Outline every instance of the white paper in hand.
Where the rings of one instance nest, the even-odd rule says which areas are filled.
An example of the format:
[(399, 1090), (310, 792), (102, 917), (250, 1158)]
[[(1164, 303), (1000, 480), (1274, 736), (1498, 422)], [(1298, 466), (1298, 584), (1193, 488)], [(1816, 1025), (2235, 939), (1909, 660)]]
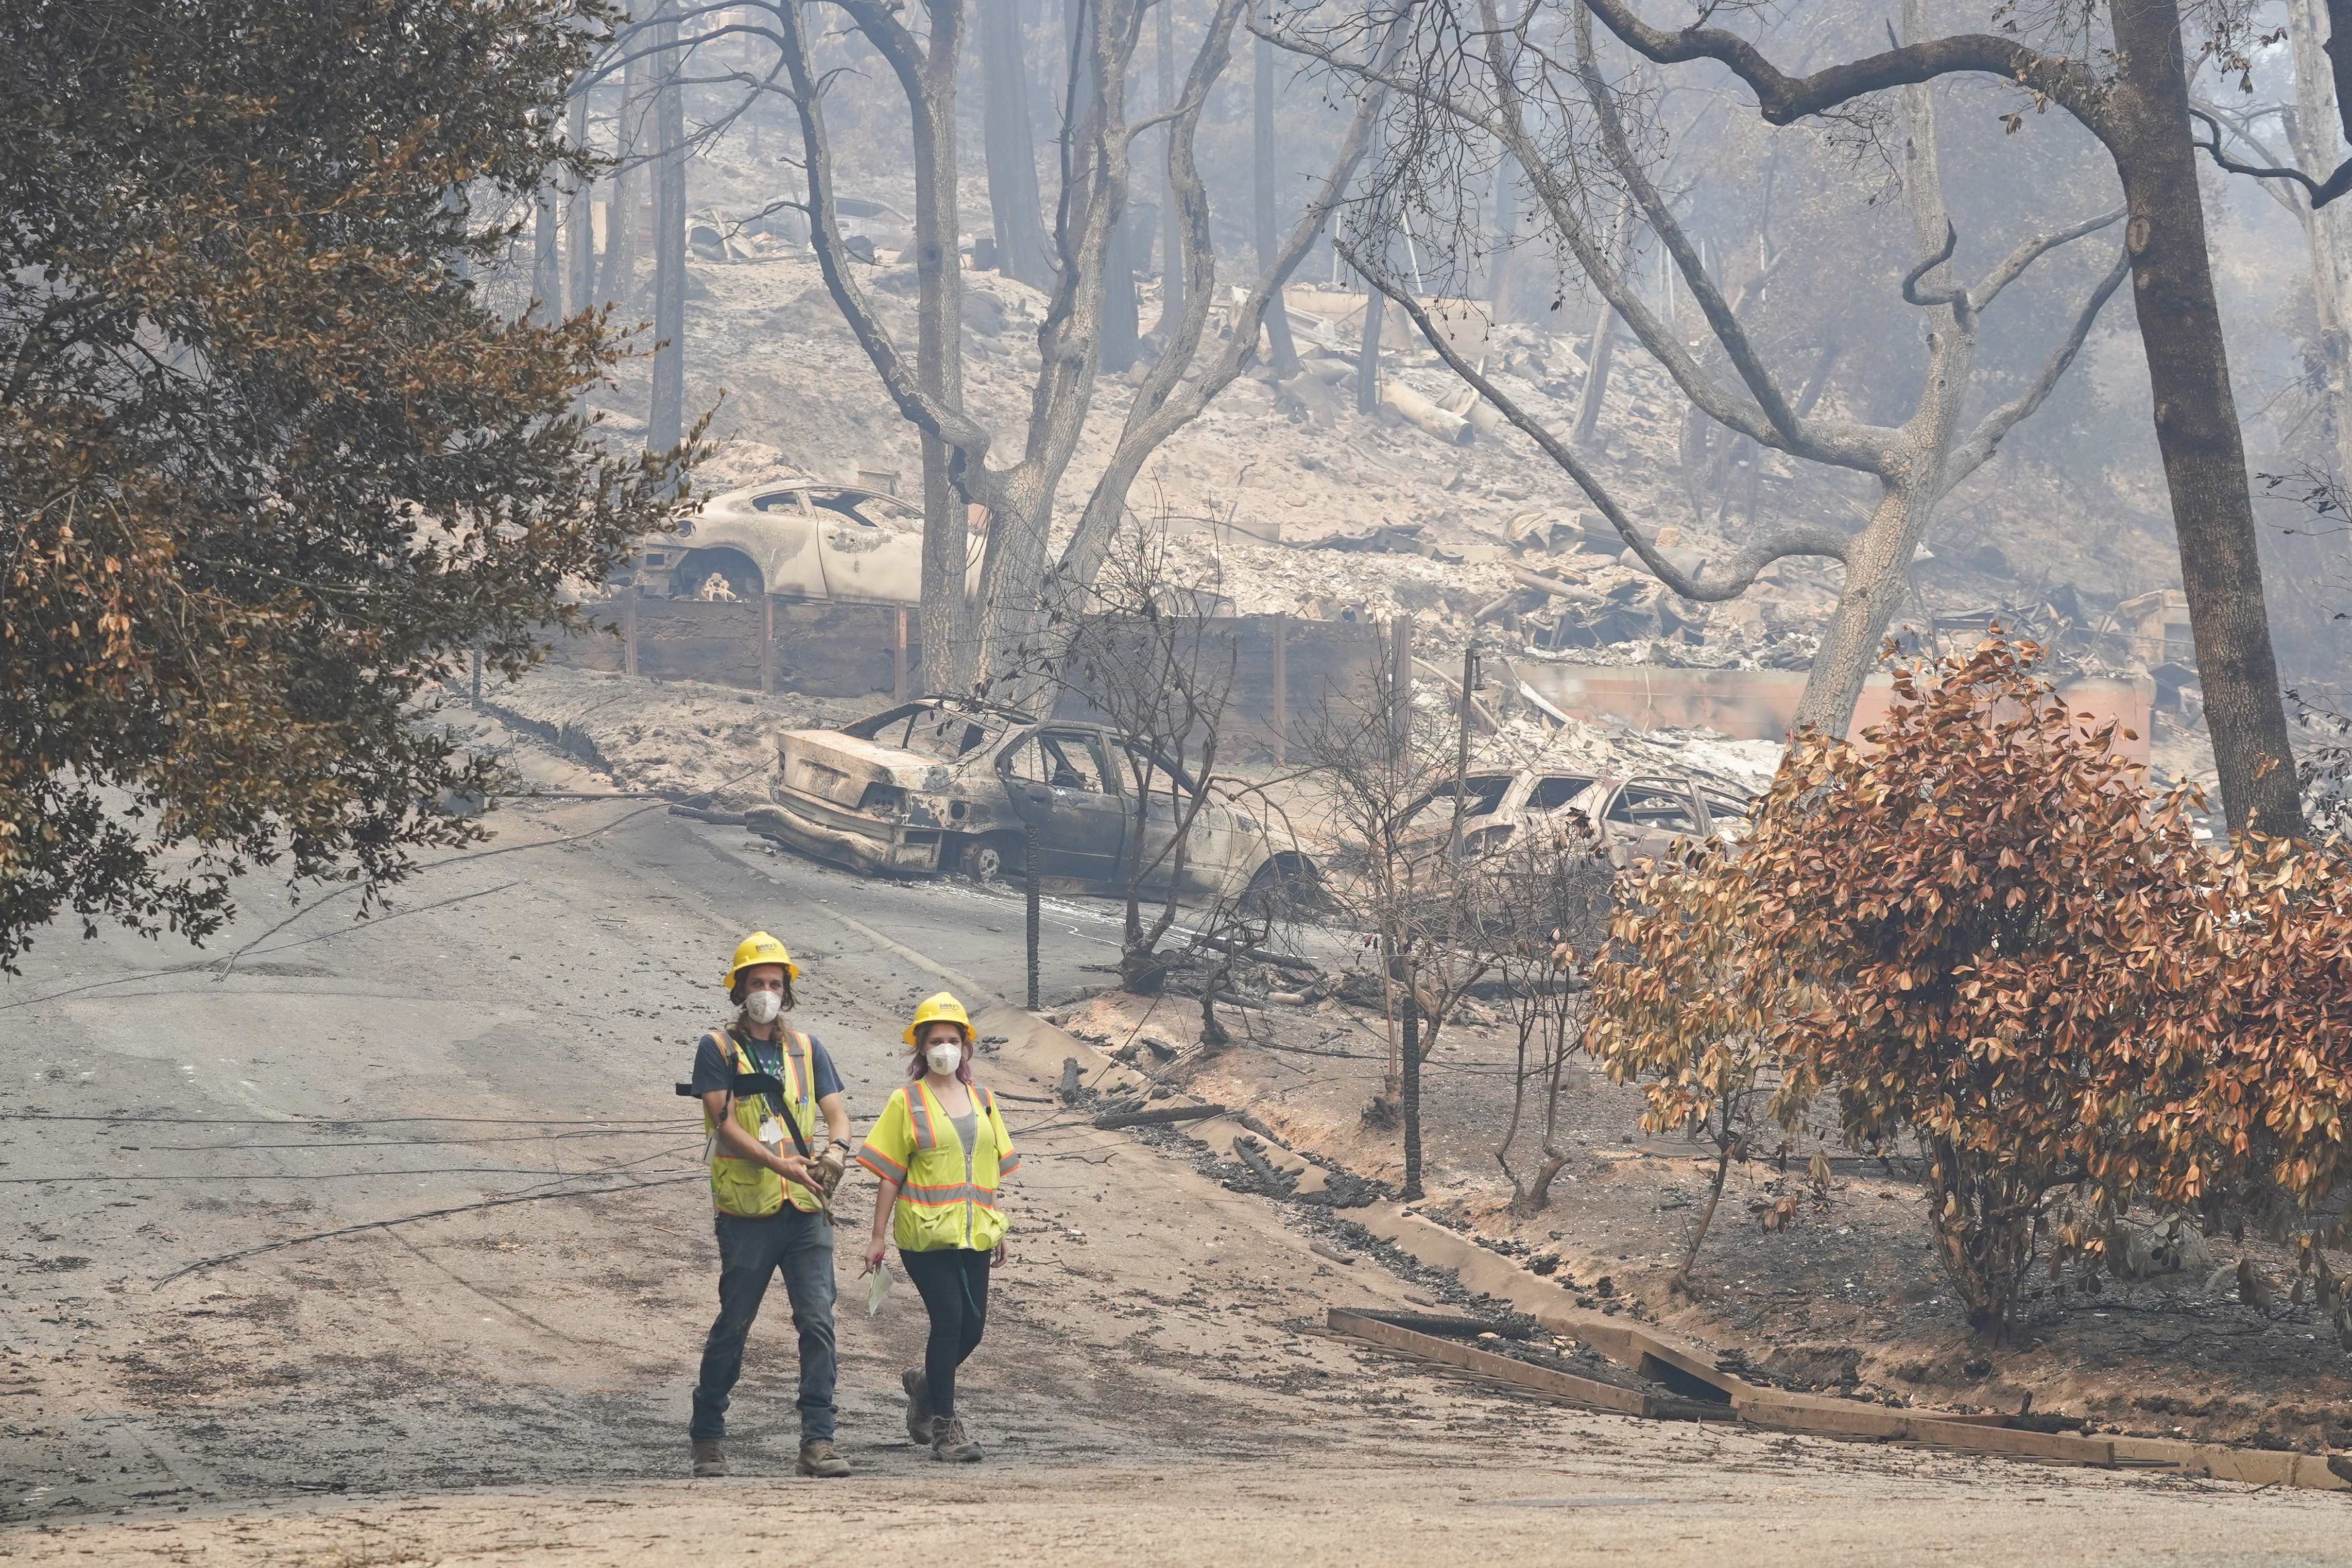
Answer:
[(878, 1313), (888, 1293), (891, 1279), (887, 1263), (877, 1265), (872, 1275), (867, 1296), (867, 1307), (869, 1317)]

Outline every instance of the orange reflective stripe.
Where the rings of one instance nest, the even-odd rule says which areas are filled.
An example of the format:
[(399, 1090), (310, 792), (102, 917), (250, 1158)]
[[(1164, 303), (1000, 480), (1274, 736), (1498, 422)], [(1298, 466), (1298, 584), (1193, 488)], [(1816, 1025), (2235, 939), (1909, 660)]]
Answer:
[(861, 1148), (856, 1157), (856, 1162), (882, 1179), (904, 1185), (908, 1169), (877, 1149), (869, 1143)]
[[(929, 1094), (926, 1086), (918, 1081), (908, 1085), (908, 1100), (918, 1150), (931, 1150), (940, 1145), (930, 1107)], [(919, 1112), (919, 1118), (911, 1113)]]
[(992, 1206), (995, 1190), (971, 1184), (959, 1184), (934, 1186), (905, 1186), (901, 1188), (901, 1199), (919, 1206), (933, 1207), (965, 1201), (978, 1202), (984, 1207)]

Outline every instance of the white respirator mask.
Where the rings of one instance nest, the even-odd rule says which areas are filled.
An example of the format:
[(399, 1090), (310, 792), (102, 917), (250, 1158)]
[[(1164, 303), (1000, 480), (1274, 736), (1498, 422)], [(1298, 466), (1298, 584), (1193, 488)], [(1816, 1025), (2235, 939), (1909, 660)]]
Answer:
[(782, 1009), (782, 998), (779, 992), (766, 990), (756, 990), (748, 993), (743, 1005), (745, 1014), (754, 1023), (764, 1026), (775, 1020)]
[(943, 1041), (929, 1046), (925, 1051), (925, 1059), (930, 1071), (942, 1075), (953, 1075), (962, 1059), (962, 1049), (959, 1043)]

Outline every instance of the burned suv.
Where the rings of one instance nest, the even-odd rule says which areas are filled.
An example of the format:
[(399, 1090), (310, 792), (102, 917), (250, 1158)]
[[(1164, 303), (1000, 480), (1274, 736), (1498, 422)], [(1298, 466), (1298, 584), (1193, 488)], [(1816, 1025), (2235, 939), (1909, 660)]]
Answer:
[[(1612, 863), (1622, 868), (1635, 857), (1661, 858), (1677, 838), (1719, 837), (1735, 842), (1747, 837), (1753, 808), (1746, 792), (1734, 784), (1700, 772), (1685, 777), (1642, 776), (1622, 779), (1562, 771), (1526, 769), (1514, 773), (1472, 773), (1463, 779), (1459, 843), (1465, 856), (1486, 855), (1504, 850), (1523, 829), (1567, 832), (1596, 840)], [(1446, 840), (1454, 832), (1454, 792), (1450, 782), (1414, 803), (1409, 830), (1416, 841)]]
[[(1038, 720), (1009, 708), (931, 697), (902, 706), (835, 730), (793, 730), (780, 737), (781, 775), (767, 804), (746, 811), (746, 824), (762, 835), (821, 860), (868, 873), (927, 877), (958, 871), (982, 882), (1024, 871), (1026, 828), (1037, 828), (1041, 881), (1060, 890), (1122, 894), (1139, 841), (1144, 859), (1159, 858), (1144, 882), (1145, 892), (1164, 895), (1179, 856), (1158, 853), (1197, 800), (1176, 893), (1192, 903), (1310, 884), (1316, 869), (1290, 839), (1213, 791), (1205, 800), (1185, 769), (1101, 725)], [(1148, 800), (1138, 801), (1137, 778), (1154, 779)]]

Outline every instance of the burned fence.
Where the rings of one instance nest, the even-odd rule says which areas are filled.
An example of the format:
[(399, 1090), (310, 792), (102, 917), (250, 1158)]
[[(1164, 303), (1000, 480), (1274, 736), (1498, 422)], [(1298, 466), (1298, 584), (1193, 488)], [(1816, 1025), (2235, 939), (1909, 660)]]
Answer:
[[(625, 594), (591, 608), (592, 633), (555, 640), (550, 660), (558, 665), (825, 697), (912, 696), (921, 654), (916, 616), (898, 607), (792, 601), (778, 598), (736, 601), (646, 598)], [(1231, 737), (1281, 757), (1315, 707), (1335, 692), (1358, 690), (1392, 653), (1391, 628), (1381, 623), (1304, 620), (1286, 614), (1210, 618), (1198, 639), (1201, 658), (1233, 664), (1226, 716)], [(1083, 682), (1062, 696), (1056, 712), (1066, 718), (1095, 716)]]

